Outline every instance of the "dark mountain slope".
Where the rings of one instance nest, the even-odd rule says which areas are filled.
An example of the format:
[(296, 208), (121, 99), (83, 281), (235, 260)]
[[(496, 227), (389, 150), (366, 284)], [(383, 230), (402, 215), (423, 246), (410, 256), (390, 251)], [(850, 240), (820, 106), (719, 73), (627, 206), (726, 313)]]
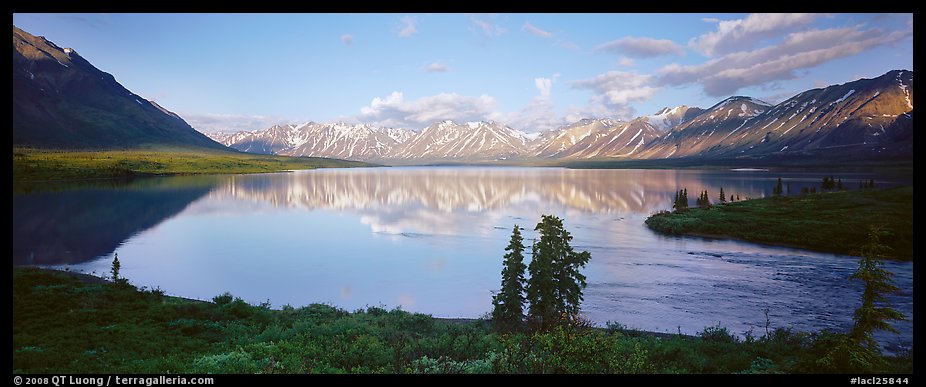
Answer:
[(192, 128), (179, 116), (131, 92), (118, 83), (113, 76), (96, 68), (72, 49), (62, 48), (42, 37), (36, 37), (14, 26), (13, 31), (13, 145), (47, 148), (121, 148), (158, 145), (228, 149)]

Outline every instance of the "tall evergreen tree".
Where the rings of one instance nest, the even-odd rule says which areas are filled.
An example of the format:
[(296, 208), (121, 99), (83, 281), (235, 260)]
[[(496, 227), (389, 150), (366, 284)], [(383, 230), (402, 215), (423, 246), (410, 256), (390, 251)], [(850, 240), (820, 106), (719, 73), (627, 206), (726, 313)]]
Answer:
[(696, 204), (700, 207), (709, 207), (710, 205), (709, 194), (707, 190), (706, 190), (701, 193), (696, 201)]
[(572, 237), (563, 227), (562, 219), (552, 215), (543, 215), (535, 230), (539, 232), (541, 238), (532, 248), (533, 257), (528, 268), (530, 275), (527, 287), (527, 298), (530, 304), (528, 320), (535, 329), (545, 330), (556, 324), (573, 321), (578, 315), (583, 297), (582, 292), (586, 285), (586, 278), (580, 271), (591, 257), (587, 251), (575, 252), (570, 244)]
[(525, 289), (525, 268), (523, 252), (525, 248), (519, 227), (515, 224), (509, 244), (505, 249), (504, 261), (502, 271), (501, 290), (493, 298), (493, 305), (492, 320), (496, 327), (503, 330), (517, 329), (523, 321), (523, 304), (526, 299), (524, 295)]
[(849, 278), (861, 280), (865, 285), (862, 297), (862, 304), (854, 313), (854, 325), (850, 333), (850, 337), (871, 349), (879, 348), (873, 337), (873, 332), (877, 330), (886, 330), (896, 333), (897, 331), (889, 324), (890, 320), (904, 320), (904, 315), (893, 309), (888, 302), (885, 295), (897, 291), (897, 287), (893, 285), (892, 273), (882, 268), (882, 259), (890, 254), (891, 248), (881, 244), (880, 240), (885, 234), (882, 230), (872, 227), (869, 233), (869, 241), (860, 250), (860, 257), (858, 270)]
[(773, 189), (773, 194), (777, 196), (778, 196), (782, 195), (783, 191), (782, 180), (779, 176), (776, 186)]
[(682, 189), (677, 192), (675, 196), (675, 200), (673, 206), (674, 211), (682, 212), (688, 209), (687, 189)]
[(837, 184), (837, 190), (844, 190), (844, 188), (843, 183), (841, 178), (839, 178)]
[(726, 202), (726, 198), (722, 187), (720, 187), (719, 200), (721, 203), (725, 203)]
[(118, 253), (114, 254), (114, 259), (112, 263), (111, 268), (112, 279), (115, 284), (120, 284), (121, 280), (120, 274), (121, 264), (118, 258)]

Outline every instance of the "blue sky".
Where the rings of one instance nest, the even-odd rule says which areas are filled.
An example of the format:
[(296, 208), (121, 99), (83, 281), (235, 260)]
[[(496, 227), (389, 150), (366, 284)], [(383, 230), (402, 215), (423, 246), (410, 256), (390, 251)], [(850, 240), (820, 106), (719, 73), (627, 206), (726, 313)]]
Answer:
[(329, 122), (338, 120), (419, 129), (437, 120), (495, 120), (527, 132), (549, 129), (587, 117), (631, 118), (678, 105), (709, 107), (731, 95), (749, 95), (775, 104), (806, 89), (878, 76), (892, 69), (913, 69), (912, 14), (13, 14), (14, 25), (76, 51), (100, 69), (114, 75), (125, 87), (183, 116), (194, 127), (202, 131), (260, 130), (276, 123)]

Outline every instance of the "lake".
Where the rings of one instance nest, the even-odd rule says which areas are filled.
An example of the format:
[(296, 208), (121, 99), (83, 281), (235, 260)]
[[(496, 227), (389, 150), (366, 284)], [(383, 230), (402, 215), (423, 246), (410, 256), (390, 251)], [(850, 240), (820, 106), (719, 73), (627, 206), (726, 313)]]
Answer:
[[(253, 304), (268, 301), (275, 307), (326, 303), (349, 310), (372, 306), (395, 307), (440, 317), (478, 318), (491, 310), (491, 293), (499, 288), (503, 252), (515, 224), (524, 228), (525, 245), (538, 235), (533, 230), (543, 213), (563, 217), (576, 249), (591, 251), (583, 311), (594, 323), (618, 322), (629, 327), (653, 331), (694, 334), (709, 326), (722, 325), (739, 334), (751, 330), (757, 336), (764, 334), (767, 310), (771, 326), (807, 331), (848, 330), (862, 290), (861, 282), (848, 280), (858, 261), (852, 257), (734, 241), (656, 235), (642, 221), (655, 210), (670, 209), (676, 190), (687, 187), (692, 201), (705, 188), (715, 201), (720, 187), (730, 196), (758, 198), (770, 195), (779, 176), (795, 195), (804, 186), (819, 185), (824, 173), (711, 170), (583, 170), (548, 168), (466, 167), (396, 167), (386, 168), (329, 169), (253, 175), (188, 176), (140, 179), (129, 182), (91, 182), (50, 185), (32, 193), (13, 193), (14, 265), (32, 265), (108, 275), (114, 252), (119, 254), (123, 276), (136, 286), (159, 287), (172, 295), (206, 300), (227, 291)], [(886, 262), (902, 291), (889, 298), (910, 320), (896, 324), (900, 335), (881, 333), (876, 337), (890, 349), (912, 346), (913, 267), (911, 262)], [(909, 182), (868, 175), (839, 173), (846, 185), (855, 190), (860, 179), (876, 178), (879, 188)]]

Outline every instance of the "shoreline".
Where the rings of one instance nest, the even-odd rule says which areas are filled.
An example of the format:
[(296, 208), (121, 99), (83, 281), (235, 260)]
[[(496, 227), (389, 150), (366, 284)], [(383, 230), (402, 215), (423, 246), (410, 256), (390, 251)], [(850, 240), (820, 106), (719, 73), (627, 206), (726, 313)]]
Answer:
[[(210, 302), (165, 295), (162, 291), (110, 284), (96, 276), (59, 270), (13, 266), (13, 373), (33, 374), (40, 373), (354, 373), (689, 373), (913, 373), (912, 351), (891, 354), (845, 344), (845, 333), (802, 333), (782, 327), (759, 337), (739, 337), (722, 326), (707, 327), (695, 336), (635, 331), (616, 326), (601, 328), (559, 326), (545, 331), (499, 332), (486, 320), (434, 318), (428, 315), (380, 307), (369, 307), (350, 312), (323, 303), (272, 311), (267, 304), (251, 305), (227, 293)], [(852, 363), (854, 354), (870, 356), (872, 363)]]
[(649, 229), (661, 235), (740, 241), (759, 244), (850, 256), (857, 256), (857, 250), (867, 239), (869, 227), (881, 227), (892, 234), (891, 238), (883, 242), (893, 249), (893, 261), (913, 262), (913, 233), (912, 220), (913, 188), (911, 184), (887, 189), (862, 189), (768, 197), (721, 204), (713, 204), (707, 208), (692, 207), (683, 212), (662, 211), (649, 216), (644, 222)]
[(234, 151), (222, 151), (180, 148), (81, 150), (65, 150), (21, 148), (13, 147), (13, 185), (36, 184), (62, 182), (98, 181), (175, 176), (270, 173), (325, 168), (364, 167), (377, 167), (382, 165), (356, 161), (311, 157), (299, 157), (253, 154)]
[[(29, 268), (48, 272), (61, 274), (73, 277), (87, 284), (114, 284), (111, 280), (97, 275), (67, 270), (63, 270), (36, 266), (20, 265), (19, 267)], [(491, 321), (478, 318), (456, 317), (435, 317), (427, 313), (415, 312), (408, 312), (427, 316), (436, 321), (451, 324), (465, 325), (470, 324), (487, 323)], [(649, 336), (662, 338), (679, 337), (688, 337), (692, 338), (698, 336), (687, 334), (682, 334), (651, 331), (637, 329), (628, 328), (619, 330), (624, 334), (628, 334), (632, 336)], [(165, 294), (164, 297), (176, 299), (186, 302), (209, 304), (215, 305), (215, 302), (208, 300), (203, 300), (174, 295)], [(607, 331), (607, 327), (593, 326), (592, 329)], [(277, 311), (281, 311), (284, 309), (278, 308), (270, 308), (270, 310)]]

